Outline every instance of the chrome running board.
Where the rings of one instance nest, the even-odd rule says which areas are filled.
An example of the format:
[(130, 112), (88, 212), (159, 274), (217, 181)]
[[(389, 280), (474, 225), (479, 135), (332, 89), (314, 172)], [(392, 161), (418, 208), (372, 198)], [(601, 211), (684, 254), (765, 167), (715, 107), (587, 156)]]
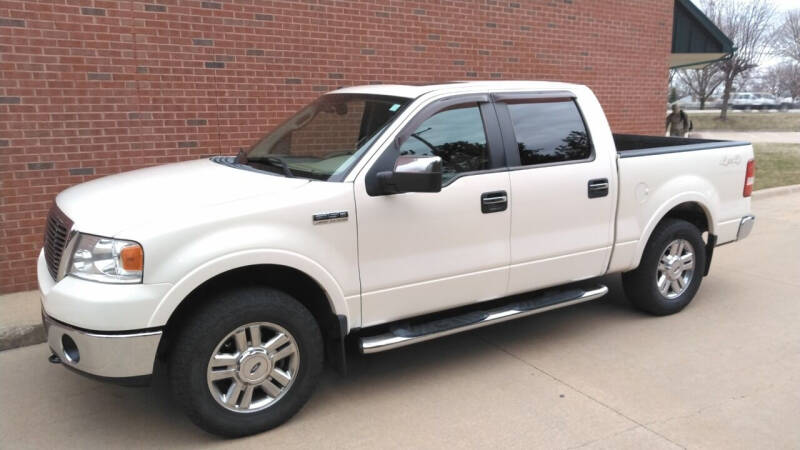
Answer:
[(394, 327), (387, 332), (379, 335), (363, 337), (359, 339), (361, 351), (366, 354), (376, 353), (422, 342), (486, 326), (569, 306), (599, 298), (607, 294), (608, 288), (602, 284), (587, 290), (576, 288), (565, 290), (545, 292), (533, 298), (516, 301), (505, 305), (484, 311), (474, 311), (458, 314), (454, 316), (413, 325), (406, 324)]

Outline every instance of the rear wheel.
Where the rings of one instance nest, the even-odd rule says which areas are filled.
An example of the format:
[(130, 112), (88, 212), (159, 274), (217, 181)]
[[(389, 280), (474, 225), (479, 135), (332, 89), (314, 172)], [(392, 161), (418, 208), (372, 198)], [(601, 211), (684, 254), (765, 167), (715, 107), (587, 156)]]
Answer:
[(627, 297), (637, 308), (655, 315), (666, 315), (678, 312), (691, 302), (701, 283), (706, 260), (705, 247), (700, 231), (696, 226), (683, 220), (665, 219), (654, 231), (646, 247), (638, 268), (633, 271), (623, 274), (623, 284)]
[(210, 433), (233, 437), (253, 434), (276, 427), (294, 415), (310, 397), (322, 367), (323, 357), (320, 331), (312, 314), (301, 304), (285, 293), (268, 288), (252, 287), (223, 294), (209, 302), (187, 320), (174, 345), (170, 362), (170, 383), (174, 396), (192, 421)]

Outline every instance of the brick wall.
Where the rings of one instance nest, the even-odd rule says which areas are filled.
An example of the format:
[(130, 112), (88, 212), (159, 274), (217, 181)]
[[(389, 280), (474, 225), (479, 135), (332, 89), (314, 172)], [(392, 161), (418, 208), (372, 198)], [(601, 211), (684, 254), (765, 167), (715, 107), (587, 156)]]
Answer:
[(35, 288), (35, 259), (42, 242), (44, 218), (55, 194), (71, 185), (120, 171), (237, 150), (254, 142), (264, 131), (324, 91), (347, 85), (396, 82), (416, 83), (452, 79), (541, 79), (585, 83), (596, 91), (616, 132), (660, 133), (663, 121), (673, 2), (669, 0), (579, 0), (458, 2), (454, 1), (340, 1), (126, 0), (0, 0), (0, 293)]

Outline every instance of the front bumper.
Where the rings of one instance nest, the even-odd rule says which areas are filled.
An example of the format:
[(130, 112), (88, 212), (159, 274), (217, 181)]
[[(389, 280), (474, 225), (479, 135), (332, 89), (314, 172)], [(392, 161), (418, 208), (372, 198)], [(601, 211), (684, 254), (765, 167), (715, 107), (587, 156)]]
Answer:
[(755, 222), (755, 216), (751, 215), (747, 215), (740, 220), (739, 227), (737, 234), (737, 240), (745, 239), (751, 232)]
[(98, 332), (79, 329), (52, 319), (43, 311), (42, 316), (49, 347), (64, 365), (79, 372), (100, 378), (127, 379), (146, 377), (152, 374), (156, 354), (162, 335), (162, 330), (153, 330), (137, 332), (122, 332), (118, 333)]

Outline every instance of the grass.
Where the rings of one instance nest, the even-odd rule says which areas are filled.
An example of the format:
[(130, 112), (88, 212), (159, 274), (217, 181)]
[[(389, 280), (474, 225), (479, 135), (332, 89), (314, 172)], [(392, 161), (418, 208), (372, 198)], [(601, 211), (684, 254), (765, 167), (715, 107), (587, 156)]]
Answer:
[(728, 112), (728, 121), (721, 121), (717, 113), (692, 114), (692, 111), (686, 111), (693, 123), (695, 131), (723, 130), (732, 131), (800, 131), (800, 113), (762, 112)]
[(756, 163), (755, 190), (788, 185), (800, 184), (800, 144), (776, 143), (754, 143), (755, 159)]

